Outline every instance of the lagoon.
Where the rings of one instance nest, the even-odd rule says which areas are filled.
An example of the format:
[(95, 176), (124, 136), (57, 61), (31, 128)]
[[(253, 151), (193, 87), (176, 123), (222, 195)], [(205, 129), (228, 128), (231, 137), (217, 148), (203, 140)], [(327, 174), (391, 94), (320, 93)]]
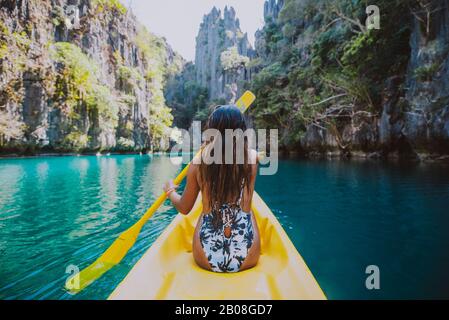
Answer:
[[(378, 299), (449, 298), (449, 282), (446, 275), (449, 265), (449, 167), (439, 164), (396, 163), (284, 159), (280, 161), (278, 173), (273, 176), (261, 176), (257, 178), (256, 189), (278, 218), (327, 295), (331, 299)], [(95, 260), (121, 232), (134, 223), (145, 211), (160, 193), (162, 184), (168, 179), (174, 177), (181, 167), (174, 165), (163, 155), (125, 155), (117, 156), (46, 157), (15, 159), (0, 159), (0, 299), (103, 299), (107, 297), (177, 213), (167, 202), (144, 227), (136, 244), (120, 264), (78, 295), (72, 296), (64, 291), (67, 266), (73, 264), (83, 268)], [(380, 273), (380, 290), (369, 290), (365, 287), (366, 269), (370, 265), (378, 265)]]

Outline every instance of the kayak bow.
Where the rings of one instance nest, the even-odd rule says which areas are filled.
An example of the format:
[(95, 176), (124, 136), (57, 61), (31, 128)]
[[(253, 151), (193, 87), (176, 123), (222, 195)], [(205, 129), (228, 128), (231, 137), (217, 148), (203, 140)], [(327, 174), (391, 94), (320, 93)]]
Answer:
[(241, 299), (326, 299), (325, 295), (304, 261), (271, 211), (258, 194), (254, 192), (252, 208), (257, 220), (260, 231), (261, 245), (261, 256), (257, 266), (251, 269), (236, 273), (216, 273), (204, 270), (197, 266), (193, 259), (192, 250), (193, 235), (197, 220), (203, 211), (199, 196), (191, 213), (186, 216), (178, 215), (159, 237), (132, 269), (111, 295), (108, 299)]

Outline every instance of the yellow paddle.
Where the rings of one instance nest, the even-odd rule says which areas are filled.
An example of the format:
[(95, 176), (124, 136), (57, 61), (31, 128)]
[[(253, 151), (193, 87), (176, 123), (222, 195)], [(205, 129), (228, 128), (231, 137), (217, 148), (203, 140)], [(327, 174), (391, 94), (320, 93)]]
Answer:
[[(132, 226), (122, 233), (102, 255), (93, 263), (84, 269), (68, 278), (65, 285), (66, 289), (71, 293), (74, 294), (78, 293), (97, 279), (123, 259), (131, 247), (134, 245), (143, 225), (149, 220), (156, 211), (164, 202), (167, 198), (165, 192), (163, 192), (141, 218)], [(235, 103), (243, 113), (254, 102), (255, 96), (252, 92), (246, 91), (240, 99)], [(187, 174), (190, 164), (190, 162), (174, 180), (174, 184), (179, 185)]]

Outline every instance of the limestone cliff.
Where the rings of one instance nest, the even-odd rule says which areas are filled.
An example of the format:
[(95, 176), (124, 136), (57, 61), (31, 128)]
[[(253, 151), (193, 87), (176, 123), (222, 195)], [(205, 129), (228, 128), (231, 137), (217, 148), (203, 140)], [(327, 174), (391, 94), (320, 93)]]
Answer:
[(19, 1), (2, 0), (0, 10), (0, 148), (4, 151), (12, 150), (37, 149), (64, 151), (83, 150), (142, 150), (157, 146), (165, 130), (171, 123), (170, 111), (165, 104), (162, 89), (167, 76), (180, 70), (184, 62), (167, 44), (165, 40), (155, 37), (136, 21), (136, 17), (117, 0), (23, 0)]
[(349, 1), (267, 0), (265, 4), (265, 26), (257, 32), (255, 44), (259, 66), (251, 84), (258, 97), (257, 105), (253, 114), (257, 125), (280, 128), (281, 147), (309, 154), (375, 157), (399, 157), (433, 159), (449, 154), (449, 0), (429, 1), (396, 1), (393, 7), (391, 1), (378, 0), (371, 2), (381, 7), (380, 30), (368, 30), (364, 24), (366, 4), (362, 1)]
[[(412, 23), (412, 32), (410, 38), (410, 59), (404, 83), (407, 90), (402, 102), (400, 97), (393, 107), (387, 99), (379, 123), (379, 137), (382, 144), (395, 144), (401, 139), (414, 150), (421, 151), (428, 151), (440, 153), (448, 153), (449, 149), (449, 0), (436, 1), (431, 14), (431, 23), (428, 30), (422, 26), (418, 16), (414, 16)], [(401, 113), (401, 101), (403, 108)]]
[(269, 25), (277, 22), (280, 12), (284, 5), (284, 0), (267, 0), (264, 4), (264, 17), (265, 26), (261, 30), (257, 30), (255, 36), (255, 48), (257, 55), (257, 57), (262, 58), (265, 60), (269, 59), (267, 52), (267, 44), (265, 40), (266, 32)]
[(200, 86), (207, 87), (210, 100), (217, 100), (221, 99), (227, 102), (233, 102), (241, 92), (244, 82), (250, 80), (251, 76), (248, 66), (249, 58), (253, 56), (253, 50), (250, 45), (246, 33), (241, 32), (239, 20), (236, 17), (236, 13), (233, 7), (225, 7), (223, 17), (220, 11), (214, 7), (212, 11), (203, 18), (196, 40), (196, 53), (195, 57), (196, 79)]

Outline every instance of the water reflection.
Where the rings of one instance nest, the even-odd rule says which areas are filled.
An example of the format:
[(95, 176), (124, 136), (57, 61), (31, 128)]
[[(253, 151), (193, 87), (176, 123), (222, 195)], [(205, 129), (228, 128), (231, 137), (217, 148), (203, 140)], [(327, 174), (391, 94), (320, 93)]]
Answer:
[(89, 160), (85, 157), (77, 157), (72, 160), (69, 166), (70, 168), (79, 174), (80, 183), (81, 182), (83, 182), (84, 178), (86, 178), (90, 164)]
[(38, 163), (36, 166), (37, 175), (38, 179), (38, 183), (42, 185), (45, 183), (48, 176), (49, 165), (48, 162), (41, 162), (43, 163)]
[[(147, 195), (150, 194), (154, 196), (150, 199), (153, 201), (161, 194), (163, 190), (162, 188), (164, 183), (169, 179), (174, 179), (176, 175), (172, 174), (177, 171), (181, 167), (178, 165), (173, 165), (169, 158), (164, 156), (154, 156), (151, 162), (151, 166), (147, 167), (143, 177), (141, 179), (141, 183), (138, 194), (139, 196), (138, 200), (140, 204), (148, 203), (148, 199)], [(161, 208), (161, 211), (167, 210), (167, 208), (164, 204)]]
[(134, 158), (127, 158), (122, 160), (122, 164), (123, 170), (121, 170), (121, 176), (124, 182), (125, 190), (128, 191), (132, 189), (133, 184), (138, 177), (135, 177), (134, 174), (135, 174), (136, 158), (132, 157)]
[(117, 182), (118, 172), (117, 163), (115, 158), (106, 157), (102, 157), (98, 159), (99, 163), (100, 181), (100, 188), (101, 192), (100, 195), (100, 199), (104, 212), (109, 212), (115, 208), (116, 201), (118, 200), (117, 189)]
[(20, 192), (23, 182), (25, 176), (25, 172), (23, 167), (19, 165), (4, 165), (6, 166), (0, 166), (0, 228), (4, 226), (1, 222), (2, 221), (20, 216), (20, 212), (16, 212), (14, 209), (14, 203), (15, 195)]
[[(73, 298), (62, 291), (66, 277), (65, 268), (68, 264), (85, 266), (97, 258), (110, 244), (118, 234), (137, 221), (157, 195), (153, 194), (155, 186), (172, 177), (175, 172), (163, 166), (162, 158), (155, 162), (161, 165), (155, 172), (147, 169), (153, 165), (150, 158), (146, 156), (119, 156), (115, 157), (73, 157), (0, 160), (0, 252), (2, 257), (0, 261), (0, 299), (18, 299)], [(129, 269), (135, 261), (148, 247), (174, 215), (173, 211), (166, 215), (163, 211), (157, 213), (159, 222), (150, 222), (143, 230), (138, 242), (122, 264)], [(84, 294), (98, 298), (103, 297), (109, 293), (110, 289), (104, 290), (104, 283), (100, 281)], [(127, 272), (118, 267), (106, 281), (112, 281), (108, 287), (116, 285), (117, 277), (121, 277)], [(156, 184), (153, 179), (159, 180)]]

